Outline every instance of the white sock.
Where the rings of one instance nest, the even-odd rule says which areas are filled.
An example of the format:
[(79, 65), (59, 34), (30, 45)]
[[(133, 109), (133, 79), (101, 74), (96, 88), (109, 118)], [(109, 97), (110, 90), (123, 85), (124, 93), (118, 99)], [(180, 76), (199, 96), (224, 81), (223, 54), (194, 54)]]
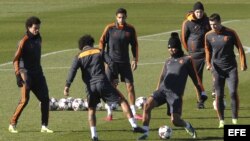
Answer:
[(129, 122), (133, 128), (136, 128), (137, 126), (136, 120), (133, 118), (129, 118), (129, 120), (128, 118)]
[(97, 137), (96, 127), (95, 126), (91, 126), (90, 128), (91, 132), (91, 138), (96, 137)]
[(112, 115), (112, 111), (110, 106), (108, 104), (106, 105), (107, 111), (107, 115), (110, 116)]
[(44, 125), (42, 125), (42, 128), (48, 128)]
[(149, 126), (142, 126), (143, 129), (147, 131), (143, 134), (149, 135), (147, 134), (149, 134)]
[(206, 93), (205, 92), (201, 92), (201, 95), (206, 95)]
[(186, 123), (186, 127), (184, 127), (189, 129), (190, 127), (190, 125), (187, 121)]
[(136, 114), (135, 105), (130, 105), (130, 109), (131, 109), (133, 115), (135, 116)]

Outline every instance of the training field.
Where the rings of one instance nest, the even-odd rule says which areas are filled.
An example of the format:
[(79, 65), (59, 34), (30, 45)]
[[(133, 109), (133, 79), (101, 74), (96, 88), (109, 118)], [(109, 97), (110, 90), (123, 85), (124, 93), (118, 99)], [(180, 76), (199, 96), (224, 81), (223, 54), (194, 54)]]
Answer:
[[(78, 52), (77, 47), (77, 42), (80, 36), (86, 33), (93, 35), (97, 44), (105, 26), (114, 21), (115, 12), (117, 8), (122, 7), (126, 8), (128, 12), (128, 17), (127, 22), (133, 25), (137, 31), (139, 43), (139, 60), (138, 69), (134, 72), (135, 82), (135, 88), (137, 97), (142, 96), (148, 97), (155, 90), (164, 61), (168, 57), (167, 44), (169, 36), (172, 31), (180, 32), (182, 22), (187, 11), (191, 10), (195, 0), (128, 0), (124, 1), (110, 0), (73, 0), (70, 2), (66, 0), (57, 0), (53, 1), (47, 0), (7, 0), (0, 0), (0, 84), (0, 91), (1, 96), (0, 101), (0, 141), (82, 141), (86, 141), (90, 140), (90, 132), (89, 130), (86, 111), (54, 111), (50, 112), (49, 128), (54, 130), (55, 134), (46, 134), (40, 133), (40, 111), (39, 102), (32, 93), (30, 99), (29, 103), (21, 115), (17, 128), (20, 132), (17, 134), (12, 134), (8, 132), (9, 120), (17, 105), (20, 93), (17, 87), (12, 64), (11, 62), (16, 48), (17, 42), (25, 32), (24, 23), (27, 17), (35, 15), (39, 17), (42, 21), (41, 30), (41, 34), (43, 38), (43, 49), (42, 64), (47, 81), (51, 97), (59, 99), (63, 97), (63, 91), (68, 71), (74, 56)], [(209, 71), (204, 70), (204, 86), (209, 97), (206, 103), (206, 109), (200, 110), (196, 109), (196, 98), (193, 84), (189, 79), (187, 84), (184, 98), (183, 113), (183, 118), (192, 123), (197, 132), (198, 136), (197, 140), (223, 140), (223, 129), (218, 129), (218, 121), (215, 110), (213, 110), (211, 94), (211, 87), (212, 79)], [(219, 2), (212, 0), (207, 1), (203, 0), (206, 12), (208, 16), (215, 12), (220, 14), (224, 25), (233, 28), (238, 33), (246, 52), (247, 61), (249, 66), (250, 36), (249, 28), (250, 22), (250, 2), (247, 0), (222, 0)], [(130, 141), (135, 140), (141, 134), (135, 134), (131, 132), (131, 128), (128, 121), (120, 110), (114, 112), (114, 119), (111, 123), (103, 120), (106, 114), (105, 110), (101, 111), (97, 111), (97, 128), (99, 139), (103, 141)], [(148, 140), (154, 141), (159, 140), (158, 133), (158, 128), (162, 125), (170, 125), (173, 129), (173, 134), (171, 140), (192, 140), (183, 128), (178, 128), (171, 125), (169, 117), (166, 114), (166, 106), (153, 109), (150, 127), (151, 131)], [(246, 72), (239, 71), (239, 93), (240, 101), (239, 124), (250, 124), (250, 108), (249, 99), (250, 73), (248, 69)], [(70, 90), (70, 96), (77, 98), (86, 96), (80, 74), (79, 70), (77, 76)], [(225, 112), (225, 119), (226, 123), (231, 124), (230, 98), (228, 94), (227, 85), (225, 89), (227, 106)], [(124, 84), (120, 83), (119, 87), (126, 97), (127, 96)], [(138, 121), (138, 125), (142, 125), (142, 121)], [(142, 110), (136, 111), (141, 114)]]

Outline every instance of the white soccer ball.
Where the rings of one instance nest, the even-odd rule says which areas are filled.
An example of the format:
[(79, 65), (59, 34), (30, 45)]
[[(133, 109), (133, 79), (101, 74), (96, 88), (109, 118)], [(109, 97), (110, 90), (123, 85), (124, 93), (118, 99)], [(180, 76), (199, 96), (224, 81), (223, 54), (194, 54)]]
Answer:
[[(116, 103), (112, 103), (110, 106), (111, 110), (118, 110), (119, 106), (120, 105)], [(108, 108), (108, 104), (106, 102), (104, 108), (107, 109)]]
[[(216, 104), (216, 100), (213, 101), (213, 106), (214, 110), (217, 110)], [(226, 107), (226, 100), (224, 98), (224, 107)]]
[(67, 99), (65, 98), (61, 98), (58, 102), (58, 109), (61, 110), (68, 110), (69, 108), (69, 104), (67, 103), (69, 103)]
[(73, 110), (72, 105), (73, 100), (74, 102), (74, 98), (72, 97), (68, 97), (67, 99), (68, 105), (68, 109), (66, 110)]
[(58, 109), (58, 100), (55, 98), (51, 97), (49, 103), (49, 110), (53, 111)]
[(147, 98), (145, 97), (140, 96), (142, 97), (138, 97), (135, 102), (135, 107), (136, 105), (137, 109), (142, 109), (144, 104), (145, 103), (146, 103)]
[(81, 98), (77, 98), (73, 100), (72, 105), (72, 109), (75, 111), (80, 111), (88, 109), (86, 108), (84, 102)]
[(173, 132), (172, 128), (166, 125), (164, 125), (160, 127), (158, 131), (159, 137), (162, 139), (170, 139), (170, 137), (171, 137)]

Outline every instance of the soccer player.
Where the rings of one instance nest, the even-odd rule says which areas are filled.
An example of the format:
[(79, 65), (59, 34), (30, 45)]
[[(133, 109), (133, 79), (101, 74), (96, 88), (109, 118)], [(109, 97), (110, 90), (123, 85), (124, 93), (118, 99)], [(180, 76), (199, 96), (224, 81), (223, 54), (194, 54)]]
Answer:
[(124, 97), (111, 83), (106, 76), (105, 72), (104, 61), (110, 68), (110, 72), (116, 74), (117, 72), (115, 65), (116, 64), (112, 62), (110, 57), (97, 48), (93, 48), (94, 42), (93, 36), (88, 35), (83, 35), (79, 40), (79, 48), (80, 52), (76, 55), (74, 59), (70, 70), (68, 76), (64, 90), (64, 95), (67, 96), (69, 95), (69, 90), (70, 86), (74, 79), (78, 69), (80, 68), (82, 73), (82, 80), (86, 85), (86, 89), (88, 100), (88, 117), (91, 134), (92, 141), (97, 141), (98, 139), (96, 128), (96, 106), (100, 101), (100, 99), (109, 104), (120, 104), (124, 113), (125, 113), (132, 127), (134, 132), (146, 132), (141, 127), (137, 126), (136, 122), (130, 109), (127, 101)]
[[(202, 3), (200, 2), (196, 2), (193, 7), (193, 11), (188, 13), (182, 25), (181, 39), (183, 44), (183, 46), (190, 56), (192, 56), (195, 66), (201, 81), (203, 80), (203, 71), (205, 63), (205, 55), (204, 42), (205, 34), (211, 29), (209, 24), (209, 20), (205, 12), (204, 11), (204, 7)], [(202, 109), (205, 108), (204, 103), (207, 99), (207, 95), (200, 95), (200, 94), (196, 88), (197, 98), (198, 98), (197, 107), (198, 109)]]
[(41, 20), (37, 17), (33, 16), (28, 18), (25, 25), (27, 31), (19, 43), (13, 61), (16, 78), (18, 87), (20, 87), (21, 91), (21, 97), (18, 105), (12, 117), (11, 118), (9, 128), (9, 132), (14, 133), (18, 133), (16, 126), (19, 118), (22, 112), (28, 103), (30, 96), (30, 91), (32, 91), (41, 103), (41, 123), (42, 125), (41, 132), (49, 133), (53, 133), (53, 131), (47, 128), (48, 124), (49, 114), (49, 94), (45, 76), (44, 76), (41, 64), (41, 47), (42, 39), (39, 32), (40, 28)]
[[(116, 22), (110, 24), (106, 26), (102, 35), (99, 42), (99, 48), (105, 51), (105, 47), (107, 46), (106, 51), (111, 58), (118, 66), (118, 74), (120, 75), (121, 81), (121, 82), (125, 82), (126, 88), (127, 89), (130, 106), (131, 109), (133, 114), (136, 119), (142, 119), (142, 117), (141, 116), (136, 114), (135, 103), (135, 91), (133, 81), (134, 83), (133, 75), (132, 71), (135, 71), (137, 67), (138, 57), (138, 44), (136, 32), (134, 27), (130, 24), (126, 23), (127, 13), (126, 9), (122, 8), (119, 8), (116, 12)], [(118, 83), (118, 75), (116, 76), (112, 76), (108, 67), (106, 71), (106, 72), (109, 79), (116, 87)], [(106, 119), (107, 121), (111, 121), (112, 119), (112, 112), (109, 105), (108, 111), (108, 115)], [(131, 45), (131, 49), (133, 57), (133, 58), (130, 65), (129, 49), (129, 45)]]
[(206, 59), (207, 69), (212, 71), (213, 78), (214, 82), (216, 97), (217, 114), (219, 119), (219, 128), (223, 128), (225, 123), (224, 120), (224, 109), (225, 109), (223, 100), (224, 96), (224, 91), (225, 81), (227, 81), (229, 92), (231, 98), (232, 118), (232, 123), (237, 125), (238, 114), (239, 108), (238, 85), (239, 81), (238, 76), (237, 62), (235, 58), (234, 45), (238, 49), (240, 61), (240, 66), (242, 71), (248, 70), (247, 69), (246, 59), (244, 50), (240, 40), (236, 32), (229, 28), (222, 25), (220, 15), (214, 12), (209, 18), (209, 22), (212, 30), (205, 35), (205, 41)]
[(185, 55), (182, 49), (181, 44), (178, 34), (179, 33), (173, 32), (168, 42), (168, 49), (170, 54), (170, 58), (168, 58), (165, 62), (156, 91), (154, 91), (152, 95), (148, 97), (147, 101), (144, 105), (143, 114), (143, 128), (147, 131), (143, 135), (138, 138), (138, 140), (144, 140), (148, 137), (149, 133), (149, 125), (151, 117), (151, 112), (153, 108), (166, 104), (167, 106), (167, 114), (171, 117), (171, 121), (174, 126), (180, 127), (184, 127), (188, 133), (193, 137), (191, 138), (196, 138), (196, 131), (189, 122), (185, 121), (181, 118), (182, 113), (183, 99), (185, 86), (187, 81), (187, 77), (190, 76), (195, 86), (200, 93), (205, 93), (203, 86), (199, 78), (194, 65), (192, 57)]

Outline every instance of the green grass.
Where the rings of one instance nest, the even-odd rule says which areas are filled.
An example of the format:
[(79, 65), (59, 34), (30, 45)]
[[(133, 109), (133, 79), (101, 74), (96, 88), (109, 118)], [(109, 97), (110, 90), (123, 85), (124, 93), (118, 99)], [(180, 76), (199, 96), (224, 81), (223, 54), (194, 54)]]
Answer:
[[(155, 90), (163, 64), (162, 64), (168, 56), (166, 46), (169, 35), (167, 32), (180, 29), (185, 13), (192, 8), (194, 1), (190, 0), (171, 0), (167, 1), (161, 0), (129, 0), (125, 1), (107, 0), (103, 1), (91, 0), (74, 0), (71, 2), (64, 0), (51, 1), (47, 0), (24, 1), (10, 0), (6, 1), (0, 0), (0, 41), (1, 45), (0, 49), (0, 88), (1, 92), (0, 105), (0, 140), (3, 141), (60, 141), (65, 141), (69, 140), (76, 141), (82, 141), (89, 140), (90, 134), (87, 119), (87, 112), (61, 111), (56, 111), (50, 112), (50, 122), (49, 127), (56, 132), (53, 134), (40, 134), (40, 120), (39, 103), (32, 93), (30, 101), (20, 118), (18, 126), (20, 133), (16, 134), (10, 134), (7, 130), (10, 118), (18, 102), (20, 94), (19, 90), (16, 85), (15, 78), (12, 65), (1, 65), (8, 62), (11, 62), (15, 51), (17, 42), (24, 33), (24, 23), (27, 17), (34, 15), (39, 16), (42, 21), (41, 31), (43, 39), (43, 54), (68, 49), (72, 50), (46, 56), (42, 57), (42, 63), (49, 88), (51, 97), (62, 98), (65, 80), (73, 57), (77, 52), (77, 41), (80, 36), (86, 33), (92, 34), (95, 38), (97, 44), (100, 37), (106, 24), (113, 22), (115, 10), (119, 7), (125, 7), (128, 11), (128, 22), (134, 25), (137, 31), (139, 37), (139, 64), (138, 69), (134, 72), (136, 96), (148, 96)], [(218, 124), (218, 120), (215, 112), (212, 107), (212, 99), (210, 98), (207, 103), (207, 108), (203, 110), (197, 110), (193, 84), (188, 80), (184, 99), (183, 118), (191, 122), (198, 132), (198, 140), (223, 140), (223, 130), (217, 128)], [(249, 9), (250, 3), (246, 0), (224, 0), (217, 2), (214, 0), (204, 1), (205, 5), (205, 9), (208, 15), (217, 12), (221, 14), (223, 21), (239, 20), (224, 24), (234, 29), (239, 35), (244, 46), (250, 46), (249, 38), (250, 34), (248, 31), (250, 22)], [(110, 122), (105, 122), (101, 119), (106, 115), (106, 111), (100, 111), (96, 113), (98, 122), (97, 128), (99, 137), (103, 140), (116, 141), (118, 140), (127, 141), (135, 140), (138, 135), (130, 132), (131, 127), (121, 111), (114, 112), (116, 120)], [(169, 125), (174, 128), (172, 140), (190, 140), (189, 135), (181, 128), (173, 127), (170, 123), (170, 119), (166, 115), (166, 110), (164, 106), (152, 110), (151, 130), (149, 140), (159, 140), (157, 133), (158, 127), (165, 124)], [(249, 110), (250, 106), (248, 100), (250, 97), (248, 93), (250, 84), (249, 77), (249, 71), (243, 72), (239, 71), (240, 83), (239, 82), (240, 106), (240, 113), (239, 124), (250, 124), (250, 115)], [(81, 80), (79, 71), (70, 91), (72, 97), (85, 97), (84, 86)], [(209, 96), (211, 92), (211, 76), (208, 71), (204, 71), (204, 86)], [(227, 108), (225, 112), (226, 122), (231, 123), (230, 101), (227, 88), (226, 91)], [(124, 88), (124, 84), (120, 84), (119, 87), (126, 97), (126, 92)], [(249, 63), (249, 54), (247, 54), (247, 59)], [(137, 123), (141, 126), (141, 120)], [(156, 36), (145, 36), (154, 34)], [(143, 112), (138, 109), (138, 113)]]

